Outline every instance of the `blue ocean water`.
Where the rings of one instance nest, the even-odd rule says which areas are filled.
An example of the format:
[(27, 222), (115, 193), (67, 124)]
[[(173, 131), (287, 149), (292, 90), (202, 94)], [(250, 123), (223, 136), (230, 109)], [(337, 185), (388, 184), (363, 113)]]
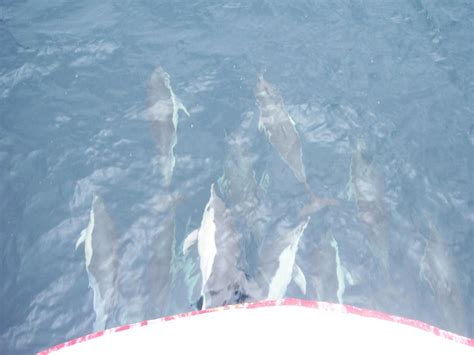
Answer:
[[(248, 118), (251, 122), (243, 133), (250, 138), (255, 175), (272, 206), (268, 224), (295, 214), (308, 194), (258, 129), (259, 111), (255, 95), (258, 74), (278, 89), (299, 133), (308, 183), (315, 195), (338, 202), (313, 214), (298, 249), (297, 260), (308, 282), (306, 295), (291, 284), (285, 296), (339, 302), (333, 287), (335, 268), (328, 262), (327, 237), (336, 240), (345, 283), (344, 303), (381, 310), (426, 322), (474, 338), (474, 263), (474, 79), (473, 62), (474, 5), (471, 1), (413, 0), (379, 2), (347, 1), (80, 1), (1, 1), (0, 6), (0, 354), (28, 354), (94, 331), (93, 291), (89, 288), (83, 250), (74, 248), (82, 230), (87, 227), (93, 194), (101, 194), (118, 236), (119, 274), (120, 283), (116, 325), (194, 309), (199, 282), (195, 261), (184, 259), (179, 252), (186, 235), (199, 225), (212, 183), (217, 182), (230, 158), (229, 140)], [(152, 239), (163, 224), (164, 212), (158, 209), (170, 190), (163, 188), (156, 158), (156, 146), (147, 116), (149, 77), (158, 64), (169, 74), (173, 90), (191, 114), (188, 119), (181, 112), (175, 150), (176, 162), (171, 189), (181, 196), (175, 207), (175, 240), (171, 254), (150, 248)], [(170, 285), (156, 283), (150, 264), (156, 254), (169, 261)], [(380, 293), (387, 282), (378, 265), (382, 248), (388, 250), (393, 296)], [(349, 186), (359, 183), (376, 195), (366, 207)], [(359, 155), (374, 179), (367, 184), (359, 179), (354, 159)], [(150, 309), (150, 293), (163, 289), (171, 295), (166, 303)], [(271, 249), (274, 236), (264, 235), (264, 248)], [(258, 253), (248, 263), (257, 268)], [(232, 209), (231, 198), (224, 201)]]

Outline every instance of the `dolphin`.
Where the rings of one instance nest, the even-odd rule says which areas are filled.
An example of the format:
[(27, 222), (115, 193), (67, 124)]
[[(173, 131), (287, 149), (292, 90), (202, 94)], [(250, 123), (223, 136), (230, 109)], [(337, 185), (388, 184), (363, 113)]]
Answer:
[(254, 165), (257, 160), (257, 155), (253, 152), (254, 134), (255, 132), (251, 129), (253, 121), (253, 116), (247, 115), (244, 119), (239, 127), (228, 135), (226, 140), (227, 144), (226, 156), (224, 161), (223, 174), (218, 180), (217, 185), (222, 196), (229, 205), (232, 212), (239, 224), (249, 230), (249, 233), (243, 233), (249, 243), (255, 243), (258, 251), (266, 233), (266, 226), (269, 218), (272, 214), (271, 207), (268, 202), (263, 197), (266, 191), (264, 185), (265, 179), (257, 180)]
[(180, 264), (179, 256), (176, 252), (176, 210), (184, 198), (180, 192), (174, 191), (173, 192), (166, 191), (155, 194), (150, 201), (152, 206), (153, 218), (158, 221), (155, 228), (150, 231), (147, 244), (150, 255), (145, 271), (146, 292), (147, 296), (146, 309), (147, 318), (156, 318), (165, 316), (173, 313), (176, 299), (173, 294), (175, 290), (176, 278)]
[(147, 306), (148, 310), (147, 315), (148, 318), (156, 318), (169, 314), (173, 279), (173, 269), (175, 265), (175, 250), (176, 208), (178, 203), (182, 201), (182, 196), (177, 193), (167, 193), (162, 195), (155, 195), (156, 207), (154, 208), (155, 216), (160, 222), (156, 229), (152, 232), (150, 240), (150, 246), (151, 256), (147, 268), (147, 280), (148, 290), (147, 295), (148, 299)]
[(313, 246), (310, 254), (311, 258), (311, 271), (306, 273), (308, 280), (308, 293), (311, 292), (317, 300), (333, 302), (344, 303), (343, 298), (346, 286), (346, 278), (351, 284), (352, 280), (351, 276), (342, 264), (339, 252), (339, 247), (337, 242), (332, 233), (328, 232), (323, 234), (318, 245)]
[(178, 115), (180, 109), (189, 117), (189, 113), (185, 107), (175, 95), (171, 86), (169, 74), (163, 70), (160, 66), (157, 66), (151, 76), (148, 85), (148, 116), (151, 126), (151, 130), (156, 142), (160, 170), (163, 177), (163, 183), (165, 187), (170, 186), (175, 164), (174, 148), (177, 143)]
[(310, 194), (310, 201), (301, 209), (300, 214), (301, 219), (314, 213), (327, 206), (338, 205), (337, 200), (320, 198), (315, 196), (308, 184), (303, 160), (301, 140), (294, 121), (288, 112), (284, 104), (283, 99), (277, 88), (272, 85), (263, 78), (261, 74), (258, 77), (255, 94), (260, 111), (259, 121), (258, 126), (260, 131), (263, 131), (270, 143), (276, 150), (281, 158), (292, 171), (297, 180), (304, 185), (305, 190)]
[(259, 124), (259, 129), (264, 132), (271, 145), (275, 148), (282, 159), (290, 168), (298, 181), (307, 187), (307, 182), (305, 170), (302, 157), (302, 150), (300, 138), (294, 121), (287, 111), (282, 97), (277, 88), (266, 81), (260, 73), (256, 86), (255, 93), (260, 111)]
[(306, 292), (306, 280), (305, 276), (296, 262), (296, 255), (298, 250), (299, 242), (311, 218), (308, 217), (299, 223), (296, 227), (289, 229), (286, 227), (279, 233), (277, 238), (268, 248), (264, 249), (261, 255), (259, 268), (257, 269), (256, 281), (259, 285), (264, 298), (269, 299), (279, 299), (284, 297), (291, 281), (294, 280), (296, 284), (304, 295)]
[(364, 141), (358, 140), (356, 150), (352, 157), (350, 167), (349, 192), (349, 199), (355, 198), (358, 210), (358, 217), (364, 226), (368, 240), (368, 245), (370, 250), (373, 255), (380, 263), (387, 275), (389, 271), (389, 255), (388, 216), (384, 202), (384, 184), (381, 176), (377, 172), (374, 162), (367, 157), (366, 145)]
[(93, 305), (96, 317), (94, 324), (94, 328), (96, 331), (105, 329), (110, 321), (117, 301), (118, 271), (117, 246), (117, 237), (112, 220), (107, 212), (102, 198), (98, 195), (94, 195), (93, 198), (89, 222), (86, 228), (82, 232), (76, 244), (76, 249), (84, 242), (85, 263), (89, 281), (89, 286), (93, 291)]
[(228, 136), (226, 140), (227, 144), (227, 151), (226, 158), (224, 162), (223, 175), (219, 178), (218, 183), (219, 188), (228, 199), (231, 200), (235, 210), (240, 214), (253, 210), (258, 203), (258, 197), (261, 193), (261, 189), (256, 179), (254, 167), (257, 157), (252, 151), (253, 140), (252, 133), (249, 129), (252, 121), (252, 117), (247, 115), (239, 127)]
[[(434, 296), (436, 313), (441, 317), (442, 326), (447, 328), (447, 330), (463, 335), (467, 335), (467, 327), (465, 315), (464, 300), (458, 271), (449, 245), (431, 219), (428, 219), (428, 228), (429, 236), (426, 241), (424, 252), (420, 262), (420, 277), (429, 287)], [(433, 313), (432, 308), (430, 313)]]
[(242, 236), (235, 228), (235, 224), (231, 212), (217, 194), (214, 184), (211, 184), (210, 198), (205, 208), (199, 228), (191, 232), (185, 239), (183, 243), (183, 254), (187, 254), (188, 249), (196, 242), (200, 261), (201, 283), (201, 296), (198, 302), (198, 308), (205, 309), (243, 301), (248, 297), (245, 290), (247, 277), (244, 271), (246, 265), (242, 252)]

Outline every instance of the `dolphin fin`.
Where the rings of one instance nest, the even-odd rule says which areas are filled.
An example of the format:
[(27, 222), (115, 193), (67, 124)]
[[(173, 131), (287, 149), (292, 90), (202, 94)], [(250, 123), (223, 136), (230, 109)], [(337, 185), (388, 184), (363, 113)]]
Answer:
[(93, 205), (90, 211), (89, 222), (87, 226), (87, 227), (82, 230), (79, 238), (76, 243), (75, 249), (77, 250), (78, 247), (83, 243), (84, 243), (88, 235), (92, 233), (94, 228), (95, 222), (94, 207), (93, 209), (94, 203), (98, 197), (98, 196), (94, 194), (93, 201)]
[(296, 264), (294, 264), (292, 277), (296, 284), (300, 289), (303, 294), (306, 294), (306, 279), (302, 271), (298, 265)]
[(342, 265), (341, 264), (341, 268), (344, 274), (344, 278), (348, 283), (348, 284), (352, 286), (356, 283), (355, 282), (351, 274), (347, 268)]
[(178, 99), (177, 100), (177, 107), (178, 111), (181, 110), (189, 117), (190, 117), (190, 115), (187, 109), (182, 102)]
[(183, 243), (183, 255), (186, 255), (188, 251), (189, 248), (196, 243), (198, 236), (199, 228), (198, 228), (194, 230), (185, 238), (185, 239)]
[(82, 230), (79, 238), (76, 243), (75, 247), (76, 251), (77, 249), (81, 244), (85, 242), (85, 240), (89, 227), (87, 226), (86, 228)]
[(295, 127), (296, 129), (296, 124), (294, 120), (290, 114), (288, 114), (289, 121), (290, 121), (294, 128)]
[(331, 239), (330, 244), (334, 250), (335, 254), (336, 268), (336, 274), (338, 286), (337, 290), (337, 294), (338, 302), (343, 305), (343, 298), (345, 290), (345, 279), (344, 270), (342, 266), (339, 254), (339, 251), (338, 244), (332, 233), (330, 233), (330, 235)]
[(348, 200), (350, 201), (355, 199), (355, 193), (352, 181), (350, 180), (347, 184), (345, 190), (345, 194)]
[(217, 179), (217, 182), (218, 188), (221, 194), (225, 195), (228, 193), (229, 189), (229, 183), (224, 173), (222, 176)]
[[(264, 192), (267, 192), (270, 185), (270, 177), (269, 175), (265, 170), (260, 177), (259, 186)], [(255, 176), (255, 171), (254, 174)]]

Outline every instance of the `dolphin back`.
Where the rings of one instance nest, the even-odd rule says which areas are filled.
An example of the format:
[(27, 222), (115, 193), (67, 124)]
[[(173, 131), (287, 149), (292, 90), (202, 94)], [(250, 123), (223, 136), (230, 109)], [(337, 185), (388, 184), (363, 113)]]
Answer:
[(290, 167), (296, 178), (301, 183), (306, 184), (306, 175), (302, 157), (302, 148), (300, 138), (295, 123), (287, 111), (282, 98), (277, 89), (265, 80), (262, 75), (259, 77), (255, 93), (260, 110), (259, 127), (265, 134), (270, 143), (276, 150), (284, 162)]
[(101, 330), (105, 328), (114, 311), (116, 304), (118, 277), (117, 238), (113, 222), (106, 210), (105, 205), (100, 196), (96, 195), (93, 198), (89, 224), (83, 232), (76, 246), (83, 242), (86, 245), (84, 250), (89, 283), (94, 295), (94, 310), (96, 315), (96, 319), (94, 325), (95, 330)]

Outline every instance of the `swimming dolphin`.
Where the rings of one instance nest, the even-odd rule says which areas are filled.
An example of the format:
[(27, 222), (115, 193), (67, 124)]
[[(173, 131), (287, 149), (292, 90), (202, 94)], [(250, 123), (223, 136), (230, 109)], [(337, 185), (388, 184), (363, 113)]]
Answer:
[(248, 212), (254, 209), (258, 202), (258, 196), (262, 191), (256, 179), (254, 168), (254, 164), (257, 159), (256, 154), (252, 153), (253, 138), (250, 128), (252, 121), (252, 117), (248, 114), (244, 119), (241, 125), (227, 137), (227, 152), (224, 164), (223, 175), (219, 178), (218, 183), (219, 188), (232, 203), (232, 205), (239, 214)]
[(290, 168), (294, 174), (297, 180), (307, 186), (305, 168), (303, 163), (301, 141), (294, 121), (287, 111), (281, 95), (276, 88), (265, 80), (262, 75), (259, 75), (255, 92), (256, 97), (260, 111), (259, 125), (259, 129), (264, 132), (271, 145), (275, 148), (282, 159)]
[(431, 219), (428, 219), (428, 231), (429, 235), (427, 239), (423, 255), (420, 264), (420, 277), (430, 288), (435, 300), (435, 310), (430, 309), (430, 314), (437, 314), (440, 318), (443, 327), (450, 331), (467, 336), (467, 327), (465, 315), (464, 298), (462, 292), (462, 285), (460, 284), (459, 273), (456, 268), (453, 256), (449, 244), (442, 235)]
[(147, 318), (153, 318), (161, 317), (170, 313), (170, 307), (173, 278), (173, 269), (175, 266), (175, 246), (176, 210), (177, 204), (183, 199), (178, 193), (167, 193), (162, 195), (155, 195), (156, 207), (154, 208), (155, 216), (159, 221), (157, 229), (152, 231), (150, 241), (150, 246), (151, 256), (147, 268), (147, 279), (148, 289)]
[(257, 156), (253, 151), (254, 135), (258, 132), (252, 130), (253, 118), (251, 115), (247, 115), (244, 119), (239, 127), (228, 135), (226, 140), (227, 144), (226, 156), (224, 162), (223, 174), (218, 180), (218, 186), (222, 197), (228, 204), (240, 226), (244, 226), (250, 233), (243, 233), (249, 243), (254, 243), (258, 250), (267, 232), (265, 232), (268, 219), (272, 214), (271, 208), (268, 201), (264, 199), (265, 190), (262, 181), (257, 181), (254, 165), (257, 160)]
[(357, 148), (352, 157), (350, 166), (349, 195), (350, 198), (355, 198), (358, 210), (358, 217), (364, 226), (368, 240), (368, 245), (373, 255), (380, 263), (387, 275), (389, 271), (389, 254), (388, 217), (384, 202), (384, 186), (382, 177), (377, 172), (374, 162), (367, 158), (367, 150), (365, 142), (358, 140), (357, 144)]
[(107, 212), (103, 200), (97, 195), (94, 194), (90, 214), (89, 224), (82, 232), (76, 244), (76, 250), (80, 244), (84, 243), (85, 263), (89, 281), (89, 286), (93, 291), (93, 305), (96, 316), (94, 327), (96, 331), (105, 329), (108, 325), (116, 304), (118, 276), (117, 273), (118, 268), (117, 249), (117, 236), (111, 219)]
[(230, 211), (216, 193), (214, 184), (211, 184), (210, 198), (204, 210), (200, 227), (189, 234), (183, 242), (183, 253), (186, 254), (188, 250), (193, 244), (197, 243), (202, 281), (201, 286), (201, 296), (198, 307), (203, 309), (241, 302), (247, 298), (245, 287), (247, 280), (244, 270), (245, 262), (242, 253), (242, 235), (236, 231), (234, 222)]
[(305, 190), (309, 193), (310, 201), (301, 209), (300, 214), (301, 219), (314, 213), (327, 206), (339, 204), (335, 200), (316, 197), (308, 185), (302, 154), (302, 150), (301, 141), (294, 121), (286, 109), (282, 97), (277, 88), (272, 85), (263, 78), (261, 74), (258, 77), (255, 94), (260, 111), (258, 128), (264, 132), (271, 145), (275, 148), (281, 158), (292, 171), (297, 180), (304, 185)]
[(306, 279), (300, 268), (296, 263), (296, 255), (298, 250), (299, 242), (310, 220), (309, 216), (295, 227), (290, 229), (286, 227), (279, 231), (277, 239), (264, 249), (262, 253), (259, 267), (256, 276), (256, 281), (263, 292), (263, 297), (267, 299), (279, 299), (284, 297), (289, 284), (293, 279), (304, 295), (306, 292)]
[(149, 103), (148, 114), (151, 126), (151, 130), (156, 142), (158, 153), (160, 171), (163, 177), (163, 183), (165, 187), (170, 186), (175, 164), (174, 148), (177, 143), (178, 113), (180, 109), (189, 117), (189, 113), (181, 102), (175, 95), (171, 86), (169, 74), (163, 70), (160, 66), (157, 66), (151, 76), (148, 85), (148, 99)]
[(350, 284), (352, 280), (350, 275), (341, 263), (338, 244), (332, 233), (328, 232), (323, 234), (318, 244), (311, 249), (311, 270), (306, 272), (308, 280), (308, 291), (316, 299), (321, 301), (336, 302), (342, 303), (346, 285), (346, 279), (348, 279)]

